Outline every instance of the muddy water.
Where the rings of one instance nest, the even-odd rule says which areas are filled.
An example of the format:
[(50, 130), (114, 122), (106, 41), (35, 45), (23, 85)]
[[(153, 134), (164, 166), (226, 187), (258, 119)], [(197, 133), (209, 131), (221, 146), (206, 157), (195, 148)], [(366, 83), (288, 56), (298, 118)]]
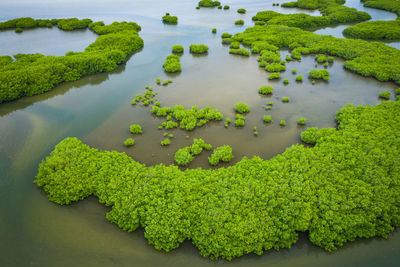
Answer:
[[(334, 118), (335, 111), (346, 103), (375, 104), (381, 101), (377, 97), (379, 92), (396, 88), (393, 83), (380, 83), (373, 79), (366, 79), (344, 70), (342, 61), (338, 59), (328, 67), (332, 81), (313, 84), (306, 77), (302, 83), (295, 83), (292, 69), (305, 76), (315, 65), (313, 56), (304, 57), (302, 62), (290, 62), (282, 76), (290, 80), (289, 85), (283, 85), (282, 80), (271, 82), (267, 80), (267, 73), (258, 67), (256, 57), (245, 58), (228, 54), (228, 48), (220, 44), (220, 33), (227, 31), (235, 33), (245, 28), (233, 26), (233, 21), (243, 17), (249, 26), (251, 18), (258, 10), (272, 9), (282, 12), (299, 12), (274, 6), (268, 1), (228, 1), (231, 11), (208, 9), (195, 10), (196, 1), (114, 1), (111, 6), (108, 1), (85, 2), (73, 0), (55, 2), (26, 0), (20, 3), (0, 3), (0, 20), (27, 15), (39, 18), (64, 17), (86, 17), (107, 22), (118, 20), (136, 20), (143, 28), (141, 34), (146, 44), (141, 52), (134, 55), (129, 62), (112, 73), (90, 76), (78, 81), (61, 85), (48, 93), (0, 105), (0, 224), (0, 266), (193, 266), (216, 265), (255, 266), (272, 264), (279, 266), (315, 266), (394, 265), (399, 262), (400, 234), (396, 232), (387, 240), (378, 239), (358, 240), (333, 253), (327, 253), (308, 242), (305, 233), (291, 249), (268, 252), (261, 256), (247, 255), (231, 262), (221, 261), (213, 262), (199, 256), (197, 251), (189, 241), (170, 253), (159, 252), (147, 244), (142, 232), (126, 233), (109, 223), (104, 217), (106, 210), (94, 197), (69, 206), (62, 207), (49, 202), (43, 192), (32, 184), (39, 162), (66, 136), (76, 136), (94, 147), (126, 152), (136, 160), (149, 164), (172, 163), (173, 153), (179, 148), (190, 143), (194, 137), (200, 137), (215, 146), (227, 143), (233, 147), (235, 162), (243, 156), (257, 155), (266, 159), (284, 151), (288, 146), (299, 142), (299, 134), (303, 129), (295, 124), (300, 115), (308, 118), (308, 126), (331, 127), (335, 125)], [(241, 129), (223, 127), (223, 122), (211, 123), (192, 132), (176, 129), (171, 131), (176, 137), (169, 148), (161, 148), (162, 132), (156, 128), (162, 121), (152, 116), (148, 108), (128, 104), (135, 94), (143, 94), (145, 85), (151, 85), (158, 93), (157, 97), (164, 107), (179, 104), (188, 107), (195, 104), (202, 107), (208, 104), (218, 109), (226, 116), (234, 118), (233, 105), (242, 100), (250, 105), (251, 111), (246, 118), (246, 126)], [(194, 57), (186, 51), (181, 58), (182, 74), (166, 75), (161, 66), (172, 45), (181, 44), (187, 49), (190, 43), (205, 43), (211, 48), (207, 56)], [(64, 44), (74, 43), (73, 36), (60, 31), (53, 45), (45, 47), (31, 39), (32, 46), (46, 54), (61, 54), (76, 49)], [(130, 135), (128, 130), (131, 123), (141, 123), (145, 133), (137, 137), (135, 147), (126, 150), (121, 143)], [(160, 16), (167, 11), (179, 16), (179, 26), (166, 26), (160, 23)], [(259, 96), (256, 89), (268, 83), (276, 89), (271, 98)], [(189, 167), (207, 167), (207, 153), (203, 152)], [(91, 33), (82, 32), (81, 48), (93, 41)], [(157, 77), (163, 80), (172, 79), (173, 83), (165, 87), (154, 85)], [(1, 44), (4, 54), (13, 54), (14, 44)], [(262, 116), (270, 113), (274, 121), (270, 126), (263, 123)], [(242, 6), (248, 10), (247, 15), (239, 15), (234, 11)], [(268, 112), (263, 107), (270, 100), (275, 101), (272, 110)], [(280, 99), (288, 95), (292, 100), (285, 105)], [(259, 137), (252, 136), (253, 126), (258, 127)], [(287, 126), (282, 128), (278, 124), (281, 119), (287, 120)], [(212, 27), (219, 29), (216, 37), (210, 33)], [(17, 37), (28, 37), (28, 31)], [(42, 29), (37, 29), (39, 42)], [(284, 58), (287, 52), (281, 51)]]

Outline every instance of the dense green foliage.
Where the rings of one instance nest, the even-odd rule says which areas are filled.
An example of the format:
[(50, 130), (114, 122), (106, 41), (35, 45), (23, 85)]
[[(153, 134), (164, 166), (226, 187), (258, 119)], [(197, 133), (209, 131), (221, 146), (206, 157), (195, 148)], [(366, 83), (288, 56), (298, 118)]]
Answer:
[(271, 115), (264, 115), (263, 120), (264, 122), (269, 123), (272, 121)]
[[(167, 117), (167, 121), (163, 122), (160, 128), (170, 129), (178, 127), (178, 121), (180, 128), (190, 131), (197, 127), (200, 127), (212, 120), (219, 121), (223, 119), (223, 115), (217, 109), (211, 108), (209, 105), (202, 109), (199, 108), (195, 105), (187, 109), (186, 109), (181, 105), (176, 105), (172, 107), (164, 107), (152, 106), (151, 112), (157, 116), (162, 117)], [(175, 121), (171, 120), (174, 119)]]
[(240, 114), (236, 114), (235, 121), (235, 127), (243, 127), (245, 123), (245, 116)]
[(217, 33), (217, 29), (215, 28), (213, 28), (212, 31), (213, 34)]
[(130, 124), (130, 132), (133, 134), (141, 134), (142, 132), (142, 127), (140, 125), (136, 124), (132, 124), (131, 126)]
[(209, 163), (214, 166), (218, 164), (220, 162), (228, 162), (234, 158), (231, 147), (227, 145), (223, 145), (214, 149), (212, 155), (207, 159), (209, 159)]
[(290, 101), (290, 97), (282, 97), (282, 102), (285, 102), (286, 103)]
[(386, 10), (398, 14), (396, 15), (400, 16), (400, 2), (397, 0), (361, 0), (361, 2), (364, 2), (364, 6), (373, 8)]
[(232, 36), (233, 35), (227, 32), (225, 32), (221, 34), (221, 38), (223, 39), (227, 38), (231, 38)]
[(268, 77), (269, 80), (278, 79), (282, 77), (280, 73), (278, 72), (275, 72), (271, 73)]
[(281, 72), (286, 70), (286, 66), (279, 63), (273, 63), (266, 65), (265, 69), (267, 70), (265, 71), (272, 72)]
[(174, 45), (173, 47), (172, 45), (172, 49), (171, 47), (173, 53), (177, 53), (177, 54), (185, 52), (184, 51), (184, 47), (180, 45)]
[(194, 156), (199, 155), (204, 149), (206, 150), (210, 150), (212, 149), (212, 145), (205, 143), (204, 140), (200, 138), (198, 139), (195, 138), (192, 145), (182, 148), (177, 151), (174, 156), (174, 159), (177, 164), (181, 166), (185, 166), (189, 164), (194, 158)]
[(240, 42), (235, 41), (235, 42), (230, 43), (230, 46), (228, 46), (232, 49), (239, 49), (241, 45)]
[(305, 125), (307, 121), (307, 119), (303, 117), (301, 118), (299, 118), (297, 122), (299, 125)]
[[(296, 28), (276, 25), (261, 26), (249, 27), (242, 33), (236, 34), (233, 39), (247, 45), (257, 42), (263, 41), (280, 48), (287, 47), (291, 49), (291, 54), (293, 58), (302, 54), (323, 53), (332, 56), (336, 56), (345, 59), (344, 66), (347, 69), (355, 72), (363, 76), (370, 76), (374, 77), (380, 81), (393, 81), (400, 85), (400, 51), (396, 49), (377, 42), (370, 42), (362, 40), (337, 38), (327, 35), (319, 35)], [(259, 58), (259, 64), (263, 62), (261, 55)], [(269, 54), (274, 53), (271, 51), (265, 51)]]
[(92, 20), (88, 19), (84, 19), (80, 20), (76, 18), (70, 18), (66, 19), (62, 19), (58, 20), (57, 24), (58, 28), (59, 28), (66, 31), (70, 31), (78, 29), (86, 29), (92, 22)]
[(286, 121), (285, 120), (281, 120), (280, 122), (280, 126), (286, 126)]
[[(232, 54), (240, 55), (244, 56), (248, 56), (250, 55), (250, 51), (246, 49), (235, 49), (233, 48), (229, 50), (229, 53)], [(240, 47), (240, 42), (239, 45)]]
[(283, 14), (272, 11), (263, 11), (259, 12), (253, 17), (253, 21), (261, 21), (267, 24), (273, 24), (284, 25), (292, 27), (298, 27), (304, 29), (310, 29), (325, 26), (332, 24), (355, 22), (363, 21), (371, 19), (371, 17), (368, 13), (357, 11), (356, 9), (341, 5), (345, 2), (344, 1), (322, 0), (319, 1), (315, 0), (305, 0), (307, 1), (292, 2), (282, 6), (287, 7), (293, 7), (298, 6), (301, 8), (314, 9), (318, 8), (323, 16), (313, 16), (301, 13), (293, 14)]
[(228, 5), (224, 5), (223, 9), (226, 10), (230, 9), (230, 6)]
[(124, 141), (124, 145), (128, 147), (133, 146), (135, 144), (135, 140), (132, 138), (128, 138)]
[(198, 2), (198, 6), (201, 7), (216, 7), (221, 6), (221, 3), (219, 1), (207, 0), (202, 0)]
[(396, 20), (397, 21), (376, 21), (364, 22), (348, 27), (343, 30), (343, 34), (350, 37), (362, 39), (373, 40), (393, 40), (400, 39), (400, 21)]
[(245, 14), (246, 13), (246, 9), (242, 8), (241, 8), (236, 11), (240, 14)]
[(237, 20), (233, 23), (236, 25), (244, 25), (244, 20), (240, 19), (241, 20)]
[(258, 93), (261, 94), (265, 95), (272, 94), (274, 89), (270, 86), (268, 85), (264, 85), (266, 86), (262, 86), (258, 89)]
[(143, 47), (143, 40), (139, 37), (136, 26), (134, 31), (132, 24), (116, 22), (112, 28), (103, 24), (103, 26), (96, 24), (96, 32), (105, 29), (111, 30), (100, 36), (82, 52), (72, 52), (63, 57), (50, 56), (46, 56), (39, 54), (23, 54), (13, 55), (16, 60), (0, 66), (0, 103), (13, 100), (25, 96), (30, 96), (46, 92), (63, 82), (78, 80), (83, 76), (89, 75), (102, 72), (108, 72), (114, 70), (119, 65), (126, 62), (129, 55)]
[(48, 20), (38, 19), (36, 20), (32, 18), (28, 17), (21, 17), (23, 18), (18, 18), (10, 20), (4, 22), (0, 22), (0, 30), (15, 29), (17, 28), (22, 29), (40, 27), (52, 27), (54, 23), (55, 24), (56, 24), (58, 20)]
[(166, 24), (176, 25), (178, 22), (178, 17), (176, 16), (172, 16), (168, 13), (166, 13), (166, 15), (162, 17), (162, 22)]
[(303, 81), (303, 76), (301, 75), (297, 75), (296, 77), (296, 81)]
[(148, 167), (135, 161), (123, 153), (93, 150), (75, 138), (67, 138), (57, 145), (52, 153), (40, 164), (35, 183), (47, 193), (50, 200), (59, 204), (67, 204), (94, 195), (111, 210), (106, 215), (107, 219), (127, 231), (134, 231), (139, 227), (143, 228), (145, 239), (157, 249), (168, 251), (176, 248), (186, 240), (190, 240), (204, 257), (229, 259), (251, 253), (262, 254), (265, 250), (288, 248), (298, 240), (298, 233), (307, 231), (310, 241), (328, 251), (334, 250), (346, 243), (358, 238), (387, 237), (400, 223), (400, 167), (399, 163), (400, 145), (398, 131), (400, 127), (400, 102), (386, 101), (374, 107), (347, 105), (337, 113), (338, 128), (316, 130), (313, 140), (316, 145), (312, 148), (296, 145), (289, 148), (282, 154), (265, 161), (257, 157), (250, 159), (244, 158), (238, 163), (230, 167), (211, 170), (195, 169), (181, 170), (175, 166), (159, 165)]
[(248, 113), (250, 111), (250, 107), (245, 103), (241, 102), (239, 102), (235, 104), (235, 111), (242, 114), (243, 113)]
[(165, 138), (162, 142), (161, 140), (161, 146), (167, 146), (171, 144), (171, 142), (169, 138)]
[(310, 77), (316, 79), (321, 79), (326, 80), (326, 81), (330, 79), (329, 72), (330, 71), (324, 70), (320, 70), (314, 69), (310, 71), (309, 74)]
[(190, 48), (190, 52), (196, 54), (202, 54), (207, 53), (209, 48), (207, 48), (209, 47), (203, 44), (191, 44), (189, 48)]
[(383, 91), (385, 92), (380, 92), (379, 95), (379, 97), (387, 100), (390, 99), (391, 95), (392, 94), (388, 91)]
[(289, 84), (289, 79), (285, 78), (284, 80), (283, 78), (283, 83), (285, 84)]
[(166, 60), (163, 64), (165, 71), (170, 73), (179, 72), (181, 71), (180, 59), (178, 55), (173, 54), (166, 56)]

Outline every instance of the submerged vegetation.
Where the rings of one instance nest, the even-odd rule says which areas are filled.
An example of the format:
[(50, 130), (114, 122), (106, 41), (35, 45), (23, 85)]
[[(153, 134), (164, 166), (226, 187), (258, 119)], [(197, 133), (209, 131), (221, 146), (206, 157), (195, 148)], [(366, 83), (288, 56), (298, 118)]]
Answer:
[[(82, 52), (70, 52), (65, 56), (45, 56), (41, 54), (20, 54), (14, 55), (15, 60), (8, 56), (0, 56), (0, 86), (0, 103), (17, 99), (26, 96), (30, 96), (43, 93), (52, 89), (57, 85), (63, 82), (74, 81), (79, 79), (84, 76), (104, 72), (108, 72), (114, 70), (117, 66), (126, 62), (131, 54), (143, 47), (143, 41), (139, 36), (140, 26), (135, 23), (121, 22), (115, 22), (110, 25), (105, 25), (101, 22), (98, 22), (89, 24), (89, 28), (100, 36)], [(62, 27), (68, 29), (71, 23), (64, 23)], [(65, 21), (66, 19), (57, 21)]]
[[(386, 101), (373, 107), (348, 105), (337, 112), (338, 129), (315, 129), (309, 140), (316, 145), (311, 148), (300, 145), (293, 145), (282, 154), (265, 161), (257, 157), (250, 159), (244, 158), (233, 166), (211, 170), (195, 169), (180, 170), (177, 166), (159, 165), (148, 167), (135, 161), (123, 153), (102, 151), (90, 148), (75, 138), (68, 138), (59, 143), (51, 154), (40, 164), (35, 183), (45, 191), (51, 201), (64, 205), (95, 195), (101, 203), (112, 208), (105, 217), (125, 231), (135, 231), (138, 227), (143, 228), (145, 237), (156, 249), (169, 251), (178, 247), (186, 240), (190, 240), (204, 257), (229, 259), (252, 253), (260, 254), (271, 249), (288, 248), (298, 240), (298, 232), (308, 232), (308, 237), (312, 243), (328, 251), (334, 250), (358, 238), (387, 237), (395, 228), (400, 226), (400, 199), (398, 182), (400, 146), (398, 131), (400, 127), (400, 102)], [(309, 128), (302, 137), (311, 132)]]

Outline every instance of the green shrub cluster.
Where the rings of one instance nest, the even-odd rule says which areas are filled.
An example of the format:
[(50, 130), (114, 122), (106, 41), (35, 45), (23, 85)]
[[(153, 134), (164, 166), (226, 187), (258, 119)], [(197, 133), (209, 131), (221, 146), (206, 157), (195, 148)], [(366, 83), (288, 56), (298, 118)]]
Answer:
[(231, 9), (230, 8), (230, 6), (228, 5), (226, 5), (222, 8), (225, 10)]
[(262, 86), (258, 89), (258, 93), (264, 95), (272, 94), (274, 89), (272, 89), (274, 88), (268, 85), (264, 85), (266, 86)]
[(240, 42), (235, 41), (235, 42), (230, 43), (230, 46), (228, 46), (232, 49), (239, 49), (241, 45)]
[(235, 104), (235, 111), (242, 114), (243, 113), (248, 113), (250, 111), (250, 107), (245, 103), (241, 102), (239, 102)]
[(100, 21), (98, 22), (90, 23), (88, 27), (94, 32), (100, 35), (108, 34), (117, 32), (132, 31), (140, 32), (141, 30), (141, 26), (134, 22), (128, 22), (124, 21), (120, 22), (114, 22), (108, 25), (105, 25), (104, 22)]
[(325, 128), (319, 129), (316, 127), (310, 127), (312, 128), (308, 128), (303, 132), (301, 134), (301, 140), (306, 143), (311, 144), (315, 144), (326, 138), (328, 138), (336, 133), (336, 129), (334, 128)]
[(263, 41), (270, 43), (278, 47), (287, 47), (291, 48), (291, 54), (294, 59), (295, 55), (319, 53), (335, 56), (345, 59), (344, 66), (347, 69), (355, 72), (363, 76), (370, 76), (374, 77), (380, 81), (393, 81), (400, 85), (400, 51), (396, 49), (377, 42), (370, 42), (362, 40), (337, 38), (325, 35), (319, 35), (296, 28), (274, 25), (259, 27), (249, 27), (242, 33), (237, 34), (232, 38), (236, 41), (249, 45), (254, 42)]
[(313, 10), (318, 8), (319, 6), (319, 1), (317, 0), (297, 0), (299, 1), (284, 3), (280, 5), (283, 7), (296, 7), (306, 9), (311, 9)]
[(319, 63), (323, 63), (328, 62), (328, 57), (326, 55), (320, 54), (315, 56), (315, 60)]
[(132, 138), (128, 138), (124, 141), (124, 145), (128, 147), (133, 146), (135, 144), (135, 140)]
[(384, 99), (389, 100), (391, 96), (391, 93), (388, 91), (383, 91), (385, 92), (380, 92), (379, 95), (379, 97)]
[[(320, 1), (314, 0), (312, 1), (299, 1), (303, 8), (309, 8), (314, 9), (318, 7), (323, 16), (313, 16), (301, 13), (293, 14), (283, 14), (272, 11), (262, 11), (253, 16), (253, 21), (261, 21), (268, 24), (275, 24), (301, 28), (304, 29), (316, 28), (333, 24), (355, 22), (363, 21), (371, 19), (371, 16), (367, 13), (358, 11), (355, 9), (341, 5), (345, 2), (328, 0)], [(297, 6), (297, 4), (289, 3), (283, 7), (290, 7)]]
[(144, 131), (142, 131), (142, 127), (140, 125), (136, 124), (132, 124), (131, 126), (130, 124), (130, 132), (133, 134), (140, 134)]
[(316, 79), (321, 79), (326, 80), (326, 81), (330, 79), (329, 72), (330, 71), (324, 70), (320, 70), (314, 69), (310, 71), (309, 74), (310, 77)]
[(217, 29), (215, 28), (213, 28), (212, 31), (213, 34), (216, 34), (217, 33)]
[(198, 6), (201, 7), (216, 7), (221, 6), (221, 3), (219, 1), (207, 0), (202, 0), (198, 2)]
[[(246, 49), (235, 49), (233, 48), (229, 50), (229, 53), (232, 54), (240, 55), (244, 56), (248, 56), (250, 55), (250, 51)], [(240, 43), (239, 44), (240, 46)]]
[(153, 97), (157, 95), (156, 94), (153, 90), (151, 86), (147, 86), (146, 88), (146, 92), (143, 95), (137, 94), (133, 100), (131, 102), (132, 105), (134, 105), (138, 103), (141, 103), (146, 106), (147, 106), (155, 101), (154, 100)]
[(58, 28), (65, 31), (72, 31), (78, 29), (86, 29), (92, 22), (92, 20), (90, 19), (84, 19), (80, 20), (76, 18), (69, 18), (65, 19), (59, 19), (57, 23)]
[(338, 129), (327, 129), (329, 135), (318, 129), (318, 137), (311, 139), (317, 144), (311, 148), (300, 145), (291, 146), (282, 154), (265, 161), (257, 157), (250, 159), (244, 158), (233, 166), (211, 170), (197, 169), (187, 169), (183, 171), (174, 165), (166, 166), (162, 164), (148, 167), (135, 161), (124, 153), (101, 151), (90, 148), (75, 138), (68, 138), (59, 143), (51, 154), (40, 164), (35, 183), (44, 189), (51, 201), (64, 205), (95, 195), (101, 203), (111, 208), (106, 215), (107, 219), (125, 231), (134, 231), (140, 227), (149, 243), (159, 250), (170, 251), (177, 248), (186, 240), (190, 240), (203, 257), (231, 259), (246, 254), (260, 254), (271, 249), (290, 248), (298, 239), (299, 232), (307, 232), (310, 242), (328, 251), (334, 250), (359, 238), (388, 237), (400, 223), (400, 198), (398, 184), (400, 145), (398, 131), (400, 127), (400, 101), (386, 101), (376, 106), (359, 106), (347, 105), (337, 113)]
[(264, 115), (263, 120), (264, 122), (269, 123), (272, 121), (271, 115)]
[(227, 32), (225, 32), (221, 34), (221, 38), (223, 39), (227, 38), (231, 38), (232, 36), (233, 35)]
[(271, 63), (267, 65), (266, 65), (265, 69), (267, 70), (265, 71), (272, 72), (281, 72), (286, 70), (286, 66), (279, 63)]
[(343, 34), (350, 37), (369, 40), (393, 40), (400, 39), (400, 21), (376, 21), (364, 22), (348, 27), (343, 30)]
[(286, 121), (285, 120), (281, 120), (280, 122), (280, 126), (286, 126)]
[(289, 84), (289, 79), (285, 78), (284, 80), (283, 78), (283, 83), (285, 84)]
[(235, 127), (243, 127), (245, 122), (245, 116), (240, 114), (236, 114), (235, 121)]
[(178, 55), (173, 54), (166, 56), (166, 60), (163, 64), (163, 66), (166, 72), (170, 73), (179, 72), (181, 71), (180, 59)]
[(297, 75), (296, 77), (296, 81), (303, 81), (303, 76), (301, 75)]
[(189, 48), (190, 48), (190, 52), (196, 54), (202, 54), (207, 53), (209, 48), (207, 48), (209, 47), (203, 44), (191, 44)]
[[(119, 65), (126, 62), (129, 55), (143, 47), (143, 41), (139, 36), (136, 30), (132, 30), (130, 27), (125, 30), (120, 29), (100, 36), (82, 52), (73, 52), (61, 57), (51, 56), (46, 56), (39, 54), (23, 54), (13, 55), (16, 60), (4, 65), (0, 65), (0, 103), (17, 99), (26, 96), (30, 96), (43, 93), (50, 90), (60, 83), (77, 80), (84, 76), (102, 72), (108, 72), (114, 70)], [(99, 28), (108, 26), (98, 26), (98, 30)]]
[(364, 2), (364, 6), (373, 8), (385, 10), (395, 13), (399, 16), (400, 16), (400, 2), (397, 0), (361, 0), (361, 2)]
[(210, 150), (212, 149), (212, 145), (205, 143), (203, 139), (200, 138), (198, 139), (195, 138), (192, 145), (180, 149), (175, 153), (174, 158), (175, 162), (180, 166), (185, 166), (189, 164), (194, 158), (194, 156), (196, 156), (200, 154), (204, 149), (206, 150)]
[(18, 18), (10, 20), (4, 22), (0, 22), (0, 30), (17, 29), (15, 28), (23, 29), (27, 28), (44, 27), (51, 27), (54, 25), (56, 25), (59, 20), (57, 19), (50, 19), (52, 20), (46, 19), (34, 19), (30, 17), (21, 17), (23, 18)]
[[(190, 108), (186, 109), (180, 105), (176, 105), (172, 107), (164, 107), (152, 106), (151, 112), (157, 116), (162, 117), (167, 117), (167, 121), (164, 121), (161, 126), (160, 129), (164, 128), (169, 129), (178, 127), (178, 122), (180, 128), (188, 130), (192, 130), (196, 127), (201, 127), (209, 121), (214, 120), (219, 121), (223, 119), (223, 115), (217, 109), (211, 108), (209, 105), (202, 109), (199, 108), (195, 105)], [(171, 120), (174, 119), (175, 121)]]
[(162, 22), (166, 24), (169, 24), (174, 25), (178, 24), (178, 17), (176, 16), (172, 16), (168, 13), (166, 13), (166, 15), (162, 17)]
[(161, 140), (161, 146), (167, 146), (171, 144), (171, 142), (169, 138), (165, 138), (162, 142)]
[(241, 20), (237, 20), (233, 23), (236, 25), (244, 25), (244, 20), (239, 19)]
[(231, 38), (225, 38), (223, 39), (222, 40), (222, 44), (229, 44), (235, 41)]
[(290, 101), (290, 97), (282, 97), (282, 102), (286, 102), (286, 103)]
[(224, 145), (214, 149), (212, 155), (208, 158), (209, 160), (210, 165), (216, 166), (219, 162), (228, 162), (234, 158), (232, 151), (232, 148), (228, 145)]
[(179, 54), (184, 52), (184, 47), (180, 45), (174, 45), (173, 47), (172, 45), (171, 51), (172, 49), (172, 53), (176, 53)]
[(236, 11), (240, 14), (245, 14), (246, 13), (246, 9), (242, 8), (241, 8)]
[(272, 72), (268, 77), (269, 80), (278, 79), (282, 77), (280, 73), (278, 72)]
[(305, 125), (307, 121), (307, 119), (303, 117), (301, 118), (299, 118), (297, 122), (299, 125)]
[(258, 63), (260, 67), (265, 67), (269, 64), (275, 63), (278, 64), (281, 62), (280, 53), (278, 49), (278, 51), (262, 50), (258, 59)]

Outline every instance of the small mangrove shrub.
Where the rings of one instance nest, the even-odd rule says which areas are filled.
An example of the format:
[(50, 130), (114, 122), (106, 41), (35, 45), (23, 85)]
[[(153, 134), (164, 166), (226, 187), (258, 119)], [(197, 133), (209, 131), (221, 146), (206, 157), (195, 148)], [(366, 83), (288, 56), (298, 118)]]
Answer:
[(389, 98), (390, 100), (391, 94), (389, 91), (383, 91), (385, 92), (380, 92), (379, 95), (380, 98), (388, 100)]
[(244, 20), (239, 19), (241, 20), (237, 20), (233, 23), (236, 25), (244, 25)]
[(175, 53), (180, 54), (178, 53), (183, 53), (184, 51), (184, 47), (180, 45), (176, 45), (172, 46), (172, 52)]
[(282, 97), (282, 102), (285, 102), (286, 103), (290, 101), (290, 97)]
[(236, 11), (240, 14), (245, 14), (246, 13), (246, 9), (242, 8), (241, 8)]
[(281, 120), (280, 122), (280, 126), (285, 126), (286, 125), (286, 121), (285, 120)]
[(130, 132), (133, 134), (141, 134), (142, 132), (142, 127), (140, 125), (136, 124), (132, 124), (131, 126), (130, 124)]
[(289, 81), (286, 77), (283, 81), (284, 84), (289, 84)]
[(209, 160), (210, 165), (216, 166), (219, 162), (228, 162), (234, 158), (231, 147), (227, 145), (225, 145), (215, 148), (211, 156), (208, 158)]
[(176, 25), (178, 22), (178, 17), (176, 16), (172, 16), (168, 13), (166, 13), (166, 15), (162, 17), (162, 22), (166, 24)]
[(301, 75), (297, 75), (296, 77), (296, 81), (303, 81), (303, 76)]
[(235, 127), (243, 127), (245, 122), (245, 116), (244, 116), (240, 114), (236, 114), (235, 125)]
[(274, 89), (272, 89), (274, 88), (268, 85), (264, 85), (266, 86), (262, 86), (258, 89), (258, 93), (264, 95), (272, 94)]
[(127, 147), (133, 146), (135, 144), (135, 140), (132, 138), (128, 138), (124, 141), (124, 145)]
[(242, 114), (244, 113), (248, 113), (250, 111), (250, 107), (245, 103), (241, 102), (239, 102), (235, 104), (235, 111)]
[(165, 138), (162, 142), (161, 140), (161, 146), (167, 146), (171, 144), (171, 142), (169, 138)]
[(309, 72), (309, 76), (314, 79), (322, 79), (326, 81), (330, 79), (329, 72), (326, 70), (320, 70), (314, 69)]
[[(178, 55), (173, 54), (166, 56), (166, 60), (163, 65), (163, 66), (166, 72), (170, 73), (179, 72), (181, 71), (180, 59)], [(166, 82), (169, 83), (169, 81)]]
[(270, 123), (272, 120), (271, 115), (264, 115), (263, 120), (265, 123)]
[(229, 50), (229, 51), (230, 54), (234, 54), (244, 56), (249, 56), (250, 54), (249, 50), (245, 49), (241, 48), (243, 49), (233, 49), (233, 48)]
[(303, 117), (302, 118), (298, 118), (300, 119), (296, 122), (300, 125), (305, 125), (307, 121), (307, 119)]
[(196, 54), (202, 54), (207, 53), (209, 48), (207, 48), (209, 47), (203, 44), (191, 44), (190, 47), (190, 52)]
[(275, 72), (271, 73), (268, 77), (269, 80), (278, 79), (282, 77), (280, 73), (278, 72)]

